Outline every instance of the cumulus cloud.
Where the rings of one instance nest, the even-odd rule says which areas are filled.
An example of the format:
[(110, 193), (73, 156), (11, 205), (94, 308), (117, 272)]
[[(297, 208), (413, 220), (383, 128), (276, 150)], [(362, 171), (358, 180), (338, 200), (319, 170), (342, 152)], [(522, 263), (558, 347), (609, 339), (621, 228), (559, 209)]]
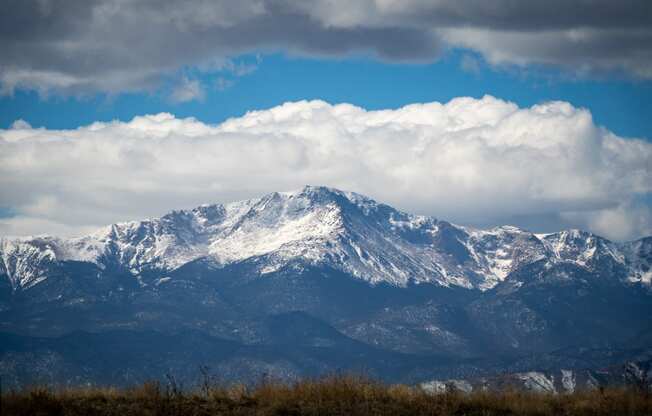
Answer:
[(652, 191), (652, 143), (622, 138), (594, 124), (590, 112), (563, 102), (551, 102), (526, 108), (488, 96), (481, 99), (458, 98), (446, 103), (412, 104), (396, 110), (369, 111), (349, 104), (332, 105), (321, 101), (287, 103), (267, 110), (251, 112), (218, 125), (209, 125), (192, 118), (180, 119), (166, 113), (137, 117), (128, 122), (98, 123), (72, 130), (50, 130), (16, 122), (11, 129), (0, 130), (0, 199), (16, 216), (0, 219), (0, 234), (28, 234), (36, 231), (74, 233), (115, 221), (136, 219), (209, 202), (225, 202), (263, 195), (267, 192), (295, 189), (307, 184), (321, 184), (363, 193), (402, 209), (467, 224), (490, 225), (512, 221), (535, 230), (574, 227), (588, 229), (612, 238), (626, 239), (652, 233), (652, 215), (646, 199)]
[[(619, 71), (637, 78), (652, 79), (652, 3), (647, 0), (596, 0), (588, 2), (581, 0), (516, 1), (446, 0), (439, 1), (417, 0), (314, 0), (302, 1), (280, 0), (185, 0), (5, 0), (0, 8), (0, 48), (3, 52), (0, 68), (0, 94), (11, 94), (17, 89), (32, 89), (41, 93), (80, 94), (100, 92), (114, 93), (155, 89), (161, 79), (188, 67), (215, 71), (230, 56), (251, 52), (280, 51), (296, 54), (340, 57), (353, 53), (371, 54), (389, 61), (432, 61), (449, 47), (469, 48), (481, 53), (490, 63), (514, 65), (540, 64), (558, 66), (577, 72)], [(253, 68), (236, 67), (231, 70), (248, 72)]]

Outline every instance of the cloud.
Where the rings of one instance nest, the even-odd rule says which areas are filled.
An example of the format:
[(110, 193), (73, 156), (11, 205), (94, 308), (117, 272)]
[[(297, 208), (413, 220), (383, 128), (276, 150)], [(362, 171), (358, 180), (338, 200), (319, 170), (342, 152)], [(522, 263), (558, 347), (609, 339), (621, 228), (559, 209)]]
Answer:
[(251, 112), (218, 125), (208, 125), (191, 118), (179, 119), (167, 113), (137, 117), (128, 122), (96, 123), (73, 130), (52, 130), (16, 123), (12, 129), (0, 130), (0, 200), (16, 215), (0, 219), (0, 234), (26, 234), (35, 232), (77, 232), (112, 222), (159, 215), (169, 210), (211, 202), (225, 202), (253, 197), (272, 191), (296, 189), (306, 184), (320, 184), (356, 191), (411, 212), (426, 214), (465, 224), (490, 225), (511, 222), (536, 230), (572, 227), (588, 229), (613, 238), (626, 239), (652, 233), (652, 217), (648, 198), (652, 190), (652, 143), (619, 137), (594, 124), (590, 113), (564, 102), (551, 102), (526, 108), (488, 96), (481, 99), (458, 98), (446, 103), (413, 104), (396, 110), (369, 111), (349, 104), (331, 105), (321, 101), (287, 103), (267, 110)]
[[(5, 0), (0, 15), (0, 50), (4, 51), (0, 69), (0, 94), (11, 94), (17, 89), (32, 89), (44, 94), (82, 95), (103, 92), (112, 94), (129, 91), (146, 91), (157, 88), (163, 78), (176, 74), (183, 68), (217, 70), (231, 56), (247, 53), (284, 51), (291, 54), (340, 57), (352, 54), (369, 54), (388, 61), (434, 61), (447, 48), (463, 47), (477, 51), (492, 63), (500, 65), (550, 65), (581, 73), (618, 71), (635, 78), (652, 79), (652, 3), (646, 0), (611, 1), (555, 0), (542, 1), (416, 0), (311, 0), (299, 2), (287, 0), (189, 1), (155, 0)], [(248, 72), (253, 68), (236, 67), (231, 70)]]
[(223, 77), (219, 77), (215, 80), (214, 84), (215, 88), (219, 91), (223, 91), (229, 88), (234, 85), (235, 81), (234, 80)]
[(213, 85), (217, 91), (224, 91), (236, 84), (235, 78), (243, 77), (251, 74), (258, 70), (259, 65), (262, 61), (262, 58), (258, 53), (255, 57), (255, 62), (246, 62), (242, 61), (238, 62), (232, 60), (228, 60), (217, 63), (214, 67), (223, 72), (229, 73), (232, 77), (219, 76), (214, 79)]
[(598, 234), (607, 235), (616, 240), (625, 240), (636, 235), (650, 235), (650, 227), (652, 223), (652, 209), (644, 204), (629, 201), (610, 208), (588, 212), (569, 212), (561, 214), (565, 219), (579, 228), (590, 228)]
[(523, 67), (534, 64), (546, 66), (560, 67), (568, 72), (579, 76), (600, 75), (616, 72), (640, 79), (652, 79), (652, 29), (597, 28), (571, 27), (572, 28), (540, 31), (512, 31), (477, 28), (455, 28), (442, 31), (443, 36), (449, 44), (474, 50), (482, 54), (487, 61), (495, 66), (510, 66)]
[(170, 96), (171, 100), (176, 103), (182, 103), (197, 100), (202, 102), (205, 98), (205, 91), (199, 80), (192, 80), (186, 77), (183, 77), (178, 85), (173, 90)]
[(480, 74), (480, 63), (478, 59), (468, 54), (462, 56), (460, 63), (460, 68), (464, 71), (476, 75)]

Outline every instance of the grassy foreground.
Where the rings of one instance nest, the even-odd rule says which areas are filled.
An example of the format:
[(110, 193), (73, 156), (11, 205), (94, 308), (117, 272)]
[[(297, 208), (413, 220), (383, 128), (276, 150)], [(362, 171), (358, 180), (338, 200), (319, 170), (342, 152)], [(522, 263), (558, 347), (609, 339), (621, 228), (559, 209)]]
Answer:
[(128, 389), (78, 389), (53, 391), (39, 388), (20, 392), (5, 392), (2, 396), (1, 415), (247, 415), (503, 415), (652, 415), (652, 394), (631, 389), (607, 389), (602, 391), (580, 392), (569, 395), (550, 395), (509, 391), (496, 393), (482, 392), (467, 394), (452, 392), (436, 395), (405, 386), (389, 386), (355, 377), (331, 377), (316, 381), (303, 381), (295, 384), (263, 383), (256, 387), (235, 386), (222, 388), (206, 385), (193, 392), (183, 392), (173, 385), (164, 387), (157, 383), (147, 383), (139, 387)]

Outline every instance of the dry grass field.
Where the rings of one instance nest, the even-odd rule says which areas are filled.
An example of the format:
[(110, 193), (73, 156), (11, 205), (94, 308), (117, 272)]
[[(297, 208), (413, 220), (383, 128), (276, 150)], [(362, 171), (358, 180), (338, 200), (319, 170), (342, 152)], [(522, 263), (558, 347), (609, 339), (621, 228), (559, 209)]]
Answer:
[(191, 392), (181, 390), (172, 383), (166, 385), (151, 383), (129, 389), (100, 388), (57, 390), (38, 388), (17, 392), (5, 392), (2, 397), (1, 416), (18, 415), (113, 415), (117, 416), (144, 415), (349, 415), (533, 415), (541, 416), (578, 415), (652, 415), (652, 396), (649, 392), (633, 389), (609, 389), (579, 392), (566, 395), (541, 394), (512, 391), (465, 394), (453, 391), (437, 395), (433, 395), (418, 389), (400, 385), (387, 385), (357, 377), (330, 377), (318, 380), (308, 380), (289, 385), (279, 383), (265, 382), (253, 387), (240, 386), (218, 387), (207, 384)]

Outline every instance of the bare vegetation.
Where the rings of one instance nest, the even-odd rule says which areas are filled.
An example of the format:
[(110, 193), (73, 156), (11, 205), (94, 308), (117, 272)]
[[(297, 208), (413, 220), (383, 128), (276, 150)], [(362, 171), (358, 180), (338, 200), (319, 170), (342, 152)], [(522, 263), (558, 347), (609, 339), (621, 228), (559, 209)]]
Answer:
[(97, 388), (56, 390), (39, 388), (16, 392), (5, 392), (2, 397), (1, 415), (263, 415), (516, 415), (652, 415), (652, 395), (639, 389), (606, 389), (563, 395), (528, 393), (515, 391), (462, 393), (450, 390), (443, 394), (433, 395), (420, 389), (401, 385), (386, 385), (358, 377), (339, 376), (287, 384), (265, 381), (254, 387), (235, 385), (225, 387), (203, 384), (195, 391), (183, 391), (175, 383), (161, 384), (153, 381), (131, 389)]

